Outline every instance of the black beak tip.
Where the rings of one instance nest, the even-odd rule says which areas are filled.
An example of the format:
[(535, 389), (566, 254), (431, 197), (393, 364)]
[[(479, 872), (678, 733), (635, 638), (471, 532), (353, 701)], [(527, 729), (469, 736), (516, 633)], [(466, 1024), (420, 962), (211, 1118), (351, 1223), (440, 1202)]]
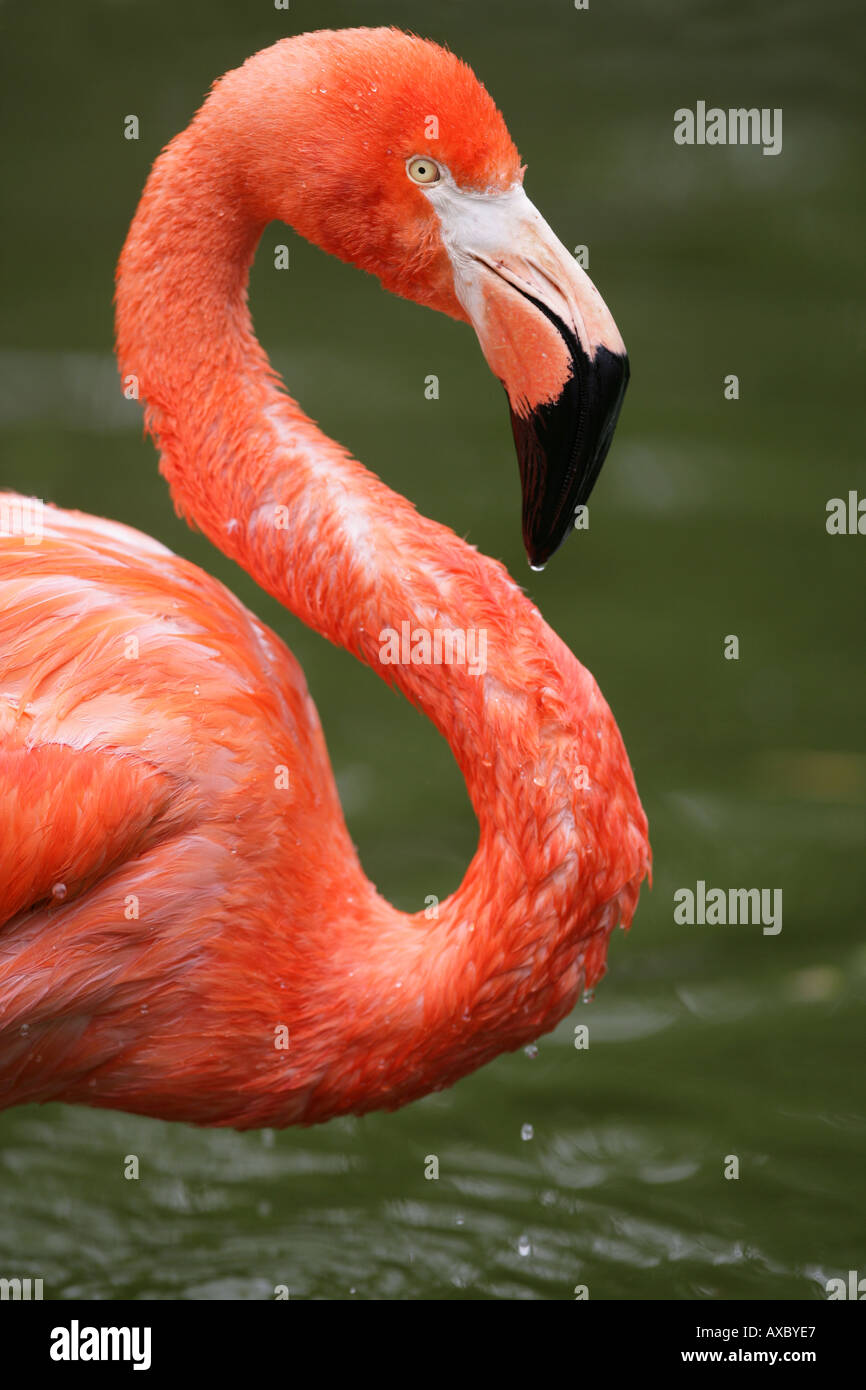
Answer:
[(537, 536), (531, 533), (524, 520), (523, 535), (524, 545), (530, 569), (536, 572), (542, 572), (552, 557), (561, 546), (572, 529), (572, 522), (570, 517), (568, 523), (559, 531), (546, 533), (542, 536)]
[(546, 567), (549, 557), (545, 555), (544, 551), (535, 549), (524, 538), (528, 562), (531, 570), (535, 572), (543, 572)]
[(511, 410), (512, 426), (520, 468), (523, 498), (523, 537), (530, 568), (540, 571), (574, 528), (576, 509), (587, 502), (609, 450), (629, 377), (628, 355), (614, 353), (599, 345), (591, 360), (573, 336), (559, 326), (572, 351), (572, 373), (559, 397), (524, 416)]

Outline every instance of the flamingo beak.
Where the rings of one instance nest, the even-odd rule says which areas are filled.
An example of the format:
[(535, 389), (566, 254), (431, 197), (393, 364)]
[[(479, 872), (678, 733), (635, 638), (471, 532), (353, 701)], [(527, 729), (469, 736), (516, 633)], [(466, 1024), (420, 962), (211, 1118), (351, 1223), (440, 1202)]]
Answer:
[(531, 567), (541, 569), (573, 528), (577, 509), (587, 501), (608, 452), (629, 377), (629, 366), (624, 344), (611, 315), (590, 278), (554, 234), (520, 187), (497, 197), (474, 198), (475, 209), (460, 216), (460, 246), (455, 237), (446, 239), (453, 266), (457, 295), (475, 329), (489, 367), (502, 382), (508, 396), (522, 485), (524, 542)]

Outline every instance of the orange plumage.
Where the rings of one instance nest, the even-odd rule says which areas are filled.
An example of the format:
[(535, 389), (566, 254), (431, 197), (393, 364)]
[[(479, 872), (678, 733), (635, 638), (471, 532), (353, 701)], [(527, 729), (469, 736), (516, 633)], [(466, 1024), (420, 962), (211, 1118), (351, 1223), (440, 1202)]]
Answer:
[[(610, 931), (630, 921), (649, 860), (645, 821), (620, 735), (597, 686), (503, 569), (390, 491), (315, 426), (280, 388), (253, 334), (245, 302), (249, 263), (265, 221), (280, 216), (329, 250), (379, 274), (387, 287), (475, 323), (492, 366), (491, 323), (515, 326), (502, 376), (521, 421), (552, 408), (564, 369), (537, 371), (546, 344), (559, 364), (564, 320), (575, 359), (622, 347), (597, 291), (570, 266), (520, 188), (521, 166), (498, 111), (468, 68), (434, 45), (388, 30), (359, 30), (286, 39), (222, 79), (189, 128), (156, 160), (117, 270), (118, 352), (123, 374), (136, 376), (177, 507), (301, 618), (396, 684), (444, 733), (462, 770), (480, 825), (480, 845), (463, 881), (432, 921), (393, 910), (366, 880), (345, 826), (319, 724), (299, 668), (284, 646), (217, 582), (129, 527), (47, 507), (39, 545), (11, 534), (0, 541), (0, 1105), (60, 1099), (212, 1125), (280, 1126), (401, 1105), (550, 1030), (602, 972)], [(473, 674), (466, 665), (381, 664), (381, 633), (402, 626), (486, 634), (486, 671)], [(415, 186), (406, 163), (421, 154), (442, 171), (437, 192)], [(521, 251), (497, 253), (493, 226), (514, 226)], [(426, 139), (423, 122), (438, 112), (438, 137)], [(539, 452), (524, 484), (538, 489)]]

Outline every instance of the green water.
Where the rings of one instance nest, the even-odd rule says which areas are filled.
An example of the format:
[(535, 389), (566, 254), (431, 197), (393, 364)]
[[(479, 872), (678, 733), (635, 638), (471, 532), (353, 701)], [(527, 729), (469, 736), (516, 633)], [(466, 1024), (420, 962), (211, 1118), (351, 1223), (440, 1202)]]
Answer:
[[(289, 240), (293, 269), (280, 273), (261, 255), (251, 293), (258, 330), (291, 389), (324, 427), (421, 508), (504, 560), (599, 681), (620, 722), (650, 821), (656, 871), (630, 934), (615, 936), (603, 985), (554, 1035), (401, 1112), (304, 1131), (235, 1135), (50, 1105), (0, 1115), (0, 1275), (43, 1276), (46, 1298), (269, 1298), (280, 1283), (296, 1298), (572, 1298), (579, 1284), (594, 1298), (822, 1298), (826, 1278), (866, 1268), (863, 1200), (864, 801), (863, 537), (826, 535), (826, 501), (866, 485), (862, 446), (862, 143), (858, 143), (856, 46), (864, 26), (854, 3), (596, 3), (580, 14), (568, 3), (293, 3), (288, 14), (230, 1), (78, 3), (6, 8), (0, 434), (2, 484), (139, 526), (218, 575), (289, 642), (301, 661), (322, 717), (351, 829), (371, 878), (404, 909), (454, 889), (475, 848), (475, 826), (461, 780), (439, 737), (370, 673), (311, 634), (175, 518), (151, 449), (117, 392), (110, 362), (112, 267), (153, 155), (189, 118), (211, 78), (287, 31), (389, 21), (446, 41), (488, 81), (529, 167), (527, 190), (568, 246), (589, 245), (590, 267), (628, 342), (634, 375), (613, 451), (592, 498), (591, 529), (573, 538), (542, 576), (529, 574), (520, 543), (518, 482), (505, 405), (469, 330), (384, 295), (376, 283), (274, 227), (263, 244)], [(672, 112), (697, 103), (784, 108), (784, 152), (774, 159), (753, 148), (677, 148)], [(675, 924), (672, 894), (701, 880), (712, 886), (782, 888), (783, 930)], [(137, 144), (121, 138), (128, 112), (142, 121)], [(423, 399), (426, 374), (440, 375), (440, 401)], [(740, 636), (740, 660), (723, 660), (725, 635)], [(123, 1180), (127, 1154), (139, 1155), (141, 1180)], [(723, 399), (726, 374), (739, 375), (740, 400)], [(590, 1024), (590, 1049), (572, 1046), (579, 1022)], [(424, 1180), (425, 1156), (439, 1156), (439, 1181)], [(739, 1158), (739, 1180), (724, 1178), (729, 1155)]]

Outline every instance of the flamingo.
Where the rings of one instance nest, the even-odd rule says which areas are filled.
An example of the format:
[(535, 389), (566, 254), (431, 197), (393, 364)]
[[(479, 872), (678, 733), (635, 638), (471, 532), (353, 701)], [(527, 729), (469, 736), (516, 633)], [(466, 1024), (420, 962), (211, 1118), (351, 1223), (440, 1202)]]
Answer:
[[(452, 747), (480, 826), (479, 845), (460, 886), (435, 912), (397, 912), (366, 878), (344, 822), (320, 726), (299, 666), (283, 644), (214, 579), (133, 528), (45, 505), (38, 544), (12, 531), (2, 540), (0, 642), (0, 1106), (60, 1100), (210, 1126), (281, 1127), (405, 1105), (552, 1029), (602, 974), (611, 931), (630, 924), (650, 861), (647, 826), (618, 727), (596, 684), (502, 566), (418, 512), (319, 430), (286, 393), (254, 335), (247, 305), (248, 270), (264, 225), (278, 218), (330, 253), (375, 274), (387, 289), (472, 324), (509, 401), (522, 478), (524, 540), (531, 565), (541, 568), (569, 531), (609, 447), (628, 372), (623, 342), (599, 293), (526, 197), (519, 157), (495, 103), (470, 69), (446, 49), (393, 29), (354, 29), (286, 37), (218, 81), (190, 124), (156, 159), (119, 259), (116, 289), (117, 352), (123, 381), (136, 381), (176, 509), (313, 629), (367, 663), (427, 715)], [(455, 660), (383, 659), (383, 631), (421, 633), (486, 634), (484, 671)]]

